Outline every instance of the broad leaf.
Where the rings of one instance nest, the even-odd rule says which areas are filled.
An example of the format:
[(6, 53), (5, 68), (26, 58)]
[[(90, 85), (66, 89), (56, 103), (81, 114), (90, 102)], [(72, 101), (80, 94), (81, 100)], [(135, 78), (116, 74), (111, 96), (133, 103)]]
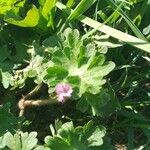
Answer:
[(13, 135), (9, 132), (7, 132), (4, 136), (4, 137), (3, 141), (6, 146), (12, 150), (31, 150), (36, 146), (37, 142), (37, 137), (36, 139), (37, 134), (36, 132), (26, 133), (28, 132), (24, 133), (20, 132), (19, 134), (19, 132), (14, 135)]
[(103, 127), (96, 127), (94, 131), (90, 137), (88, 139), (89, 144), (90, 142), (89, 146), (99, 146), (103, 144), (103, 141), (102, 136), (103, 138), (106, 133), (105, 128)]
[(22, 1), (18, 0), (0, 0), (0, 14), (1, 14), (5, 15), (6, 13), (7, 12), (13, 8), (13, 7), (18, 6), (23, 6), (23, 5), (25, 1), (26, 0), (20, 0)]
[(13, 81), (12, 80), (12, 75), (8, 72), (3, 72), (0, 70), (1, 71), (2, 81), (3, 87), (7, 89), (9, 86), (9, 84), (10, 86)]
[(4, 106), (0, 106), (0, 136), (1, 136), (7, 131), (11, 131), (11, 132), (15, 130), (17, 126), (18, 122), (19, 122), (23, 119), (15, 117), (9, 110), (10, 106), (9, 104), (5, 104)]
[[(6, 45), (2, 45), (4, 46), (0, 47), (0, 62), (3, 62), (7, 57), (8, 59), (9, 54), (10, 56), (10, 51), (8, 49)], [(1, 44), (0, 43), (0, 45), (1, 45)]]
[(4, 141), (3, 143), (3, 138), (5, 137), (1, 136), (0, 139), (0, 149), (4, 148), (5, 146)]
[(61, 150), (72, 150), (74, 149), (70, 148), (69, 144), (62, 139), (58, 137), (54, 137), (48, 136), (45, 138), (45, 142), (47, 146), (54, 150), (57, 150), (61, 148)]
[(54, 150), (59, 150), (57, 149), (61, 148), (61, 150), (82, 150), (90, 150), (99, 146), (102, 145), (103, 141), (103, 139), (102, 139), (104, 136), (106, 131), (104, 127), (100, 126), (96, 126), (96, 127), (93, 126), (93, 122), (90, 121), (82, 127), (83, 126), (79, 126), (75, 128), (74, 127), (72, 122), (68, 122), (62, 125), (63, 126), (59, 129), (58, 130), (57, 135), (52, 136), (48, 136), (45, 138), (45, 142), (48, 147)]
[(5, 21), (7, 21), (9, 23), (22, 27), (33, 27), (37, 25), (39, 20), (39, 14), (38, 10), (34, 5), (27, 13), (26, 17), (23, 19), (18, 20), (15, 18), (11, 18), (11, 16), (9, 16), (9, 14), (5, 17)]

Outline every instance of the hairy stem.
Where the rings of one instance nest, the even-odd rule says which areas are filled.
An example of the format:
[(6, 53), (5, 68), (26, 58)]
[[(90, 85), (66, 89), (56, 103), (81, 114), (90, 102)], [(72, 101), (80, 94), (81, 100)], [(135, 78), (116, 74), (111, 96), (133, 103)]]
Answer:
[(28, 100), (31, 98), (39, 91), (42, 86), (42, 84), (40, 84), (38, 85), (31, 91), (26, 95), (21, 98), (18, 103), (18, 106), (20, 110), (19, 115), (20, 117), (23, 116), (24, 112), (26, 107), (33, 106), (39, 106), (51, 104), (56, 103), (58, 102), (53, 99), (47, 99), (33, 100)]

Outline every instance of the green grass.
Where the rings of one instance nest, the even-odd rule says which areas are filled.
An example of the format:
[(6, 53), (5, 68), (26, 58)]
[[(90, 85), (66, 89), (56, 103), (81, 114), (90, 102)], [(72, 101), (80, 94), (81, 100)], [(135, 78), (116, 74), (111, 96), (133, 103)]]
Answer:
[[(137, 1), (127, 0), (88, 0), (57, 0), (41, 0), (32, 2), (12, 1), (5, 2), (0, 0), (0, 86), (0, 149), (4, 150), (11, 147), (14, 150), (28, 150), (32, 149), (37, 150), (49, 150), (50, 147), (53, 150), (70, 150), (74, 149), (81, 150), (89, 150), (93, 149), (108, 150), (116, 149), (119, 147), (131, 150), (150, 150), (150, 85), (149, 81), (150, 77), (150, 33), (149, 26), (150, 0), (144, 0)], [(62, 93), (56, 92), (57, 85), (62, 83), (68, 84), (73, 89), (73, 93), (67, 95), (62, 97)], [(66, 102), (61, 102), (61, 97)], [(34, 20), (30, 18), (35, 15)]]

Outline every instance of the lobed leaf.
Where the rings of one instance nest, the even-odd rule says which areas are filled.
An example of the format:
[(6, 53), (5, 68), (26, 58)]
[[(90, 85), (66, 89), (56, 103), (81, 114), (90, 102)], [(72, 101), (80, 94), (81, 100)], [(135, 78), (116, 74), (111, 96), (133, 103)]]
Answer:
[(31, 150), (36, 146), (37, 142), (38, 141), (36, 137), (37, 135), (37, 133), (35, 132), (26, 133), (28, 132), (23, 133), (21, 132), (19, 133), (18, 131), (17, 133), (13, 135), (9, 132), (7, 132), (4, 136), (3, 141), (7, 147), (11, 149), (12, 150)]
[(75, 128), (74, 127), (72, 122), (68, 122), (62, 125), (62, 126), (58, 131), (57, 135), (52, 136), (48, 136), (45, 138), (45, 142), (48, 147), (54, 150), (56, 150), (60, 148), (60, 146), (62, 150), (66, 150), (64, 149), (71, 150), (77, 149), (85, 150), (89, 150), (97, 147), (103, 144), (103, 139), (101, 139), (105, 136), (106, 130), (103, 126), (96, 126), (96, 129), (93, 125), (93, 122), (91, 121), (89, 122), (83, 126), (79, 126)]

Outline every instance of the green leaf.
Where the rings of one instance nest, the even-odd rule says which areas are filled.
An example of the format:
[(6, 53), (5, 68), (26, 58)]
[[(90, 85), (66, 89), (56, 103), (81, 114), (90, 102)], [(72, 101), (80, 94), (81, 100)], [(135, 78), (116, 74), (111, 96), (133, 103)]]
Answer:
[(57, 0), (46, 0), (43, 6), (42, 10), (42, 14), (44, 18), (48, 21), (47, 27), (51, 27), (54, 28), (54, 23), (53, 19), (55, 10), (55, 7)]
[(70, 20), (76, 19), (77, 18), (81, 15), (90, 7), (97, 1), (95, 0), (88, 0), (88, 3), (87, 0), (81, 0), (81, 1), (76, 7), (69, 17), (67, 18)]
[[(10, 10), (17, 5), (18, 6), (23, 6), (23, 5), (25, 1), (26, 0), (20, 0), (22, 1), (18, 0), (6, 0), (8, 1), (4, 0), (0, 0), (0, 14), (3, 14), (4, 15)], [(17, 3), (19, 4), (16, 4)]]
[(43, 6), (46, 0), (38, 0), (39, 4), (42, 6)]
[(62, 137), (67, 139), (70, 135), (70, 134), (73, 130), (74, 129), (73, 124), (72, 122), (68, 122), (62, 125), (62, 126), (58, 131), (58, 135)]
[(17, 126), (18, 122), (19, 122), (23, 119), (15, 117), (11, 112), (10, 114), (9, 107), (10, 109), (10, 104), (6, 104), (2, 106), (0, 106), (0, 136), (1, 136), (7, 131), (11, 131), (11, 132), (15, 130)]
[[(53, 78), (53, 80), (57, 79), (61, 80), (66, 81), (72, 85), (72, 87), (76, 87), (76, 91), (78, 91), (79, 92), (75, 94), (79, 97), (81, 97), (85, 92), (95, 94), (99, 93), (102, 86), (106, 81), (104, 78), (110, 72), (114, 69), (115, 65), (113, 62), (105, 62), (105, 58), (104, 55), (100, 54), (93, 43), (87, 44), (87, 46), (84, 46), (79, 34), (79, 31), (75, 29), (76, 30), (72, 30), (69, 28), (67, 28), (62, 35), (62, 39), (66, 40), (63, 43), (62, 41), (63, 49), (60, 47), (56, 48), (58, 49), (53, 53), (52, 58), (53, 63), (57, 65), (55, 68), (55, 66), (48, 69), (47, 72), (48, 73), (45, 77), (45, 79), (52, 78)], [(55, 84), (57, 83), (59, 82), (55, 82)]]
[(38, 10), (34, 5), (27, 13), (26, 17), (24, 19), (20, 20), (16, 20), (16, 18), (11, 18), (11, 16), (9, 16), (9, 14), (6, 16), (5, 16), (4, 20), (9, 23), (12, 24), (22, 27), (34, 27), (38, 24), (39, 18), (39, 14)]
[(59, 41), (58, 43), (59, 39), (57, 36), (53, 35), (54, 36), (51, 36), (47, 38), (43, 41), (43, 45), (46, 47), (50, 48), (51, 46), (54, 50), (54, 47), (59, 46)]
[(0, 57), (0, 62), (3, 62), (7, 57), (8, 59), (9, 54), (10, 56), (10, 51), (8, 49), (6, 45), (3, 45), (0, 49), (0, 54), (1, 52)]
[(4, 136), (1, 136), (0, 139), (0, 149), (4, 148), (5, 146), (4, 142), (3, 141)]
[(68, 0), (68, 2), (67, 2), (66, 6), (70, 8), (74, 5), (75, 1), (76, 0)]
[(56, 132), (61, 128), (62, 124), (62, 122), (61, 121), (57, 119), (56, 121), (55, 119), (55, 128)]
[[(133, 22), (124, 12), (121, 8), (118, 10), (118, 12), (125, 20), (129, 26), (138, 38), (139, 38), (145, 41), (147, 40), (141, 32)], [(113, 0), (107, 0), (107, 2), (111, 5), (113, 9), (117, 9), (118, 6), (117, 6)]]
[(122, 47), (120, 46), (124, 45), (119, 42), (115, 42), (117, 41), (110, 40), (108, 35), (103, 35), (99, 36), (95, 36), (94, 38), (95, 40), (94, 41), (97, 45), (102, 46), (106, 46), (110, 48)]
[[(108, 26), (104, 24), (90, 18), (82, 15), (78, 18), (77, 18), (78, 20), (87, 25), (95, 29), (96, 30), (97, 30), (113, 37), (123, 42), (127, 43), (132, 46), (133, 46), (142, 50), (150, 53), (150, 43), (144, 40), (142, 40), (139, 38), (133, 36), (126, 33), (124, 33), (114, 28)], [(59, 2), (57, 2), (56, 5), (59, 9), (64, 10), (66, 9), (66, 6)], [(67, 14), (67, 11), (66, 12)]]
[(53, 66), (55, 67), (51, 67), (47, 69), (47, 73), (48, 73), (45, 78), (49, 79), (55, 77), (57, 79), (63, 79), (68, 75), (68, 71), (62, 67), (60, 66)]
[[(90, 93), (95, 94), (99, 93), (100, 90), (102, 85), (106, 82), (105, 81), (103, 78), (105, 76), (114, 69), (115, 65), (113, 62), (109, 62), (109, 63), (103, 66), (97, 66), (90, 69), (85, 70), (86, 67), (87, 69), (86, 65), (81, 68), (81, 72), (84, 73), (80, 75), (81, 79), (80, 92), (81, 95), (85, 93), (85, 92), (89, 92)], [(86, 71), (83, 71), (84, 70)]]
[(69, 145), (69, 144), (62, 139), (58, 137), (55, 137), (47, 136), (45, 139), (46, 146), (50, 147), (49, 148), (53, 150), (57, 150), (61, 148), (61, 150), (73, 150)]
[(74, 48), (78, 47), (78, 45), (79, 47), (82, 41), (80, 39), (80, 34), (78, 30), (76, 29), (72, 30), (71, 28), (67, 28), (67, 30), (66, 28), (62, 35), (63, 38), (65, 38), (65, 42), (64, 43), (65, 47)]
[(85, 98), (83, 97), (81, 97), (81, 98), (78, 102), (76, 106), (78, 110), (79, 110), (84, 113), (89, 109), (89, 105)]
[(148, 35), (150, 32), (150, 23), (148, 26), (143, 29), (143, 33), (144, 35)]
[(37, 133), (35, 132), (26, 133), (28, 132), (23, 133), (21, 131), (19, 134), (19, 132), (14, 135), (13, 135), (9, 132), (8, 132), (4, 135), (4, 139), (3, 139), (6, 146), (12, 150), (31, 150), (36, 146), (37, 142), (38, 141), (36, 137), (37, 135)]
[(2, 81), (3, 87), (7, 89), (9, 86), (9, 84), (10, 86), (13, 81), (12, 80), (12, 75), (8, 72), (2, 72), (1, 70)]
[(90, 121), (82, 127), (83, 126), (79, 126), (75, 128), (74, 129), (73, 124), (72, 122), (68, 122), (62, 125), (62, 126), (58, 131), (57, 135), (51, 136), (47, 136), (45, 139), (46, 146), (54, 150), (58, 150), (61, 146), (61, 150), (90, 150), (95, 147), (102, 145), (103, 141), (102, 137), (103, 138), (104, 137), (106, 130), (104, 127), (100, 126), (98, 126), (94, 127), (92, 121)]
[(27, 72), (27, 76), (30, 78), (36, 77), (37, 73), (36, 70), (32, 69)]
[(66, 78), (68, 79), (66, 80), (70, 83), (72, 83), (70, 84), (74, 86), (72, 87), (79, 86), (80, 85), (80, 81), (81, 81), (79, 77), (80, 76), (70, 76)]
[(99, 94), (95, 95), (94, 94), (94, 98), (93, 100), (93, 95), (89, 94), (87, 94), (85, 98), (86, 98), (87, 103), (91, 106), (92, 112), (94, 116), (97, 115), (97, 116), (101, 116), (103, 115), (103, 111), (102, 109), (110, 100), (110, 96), (107, 92), (107, 90), (101, 90), (101, 92)]
[(94, 131), (90, 137), (88, 138), (89, 146), (99, 146), (103, 144), (103, 140), (102, 137), (104, 137), (106, 133), (106, 129), (104, 127), (100, 126), (98, 127), (96, 127)]

